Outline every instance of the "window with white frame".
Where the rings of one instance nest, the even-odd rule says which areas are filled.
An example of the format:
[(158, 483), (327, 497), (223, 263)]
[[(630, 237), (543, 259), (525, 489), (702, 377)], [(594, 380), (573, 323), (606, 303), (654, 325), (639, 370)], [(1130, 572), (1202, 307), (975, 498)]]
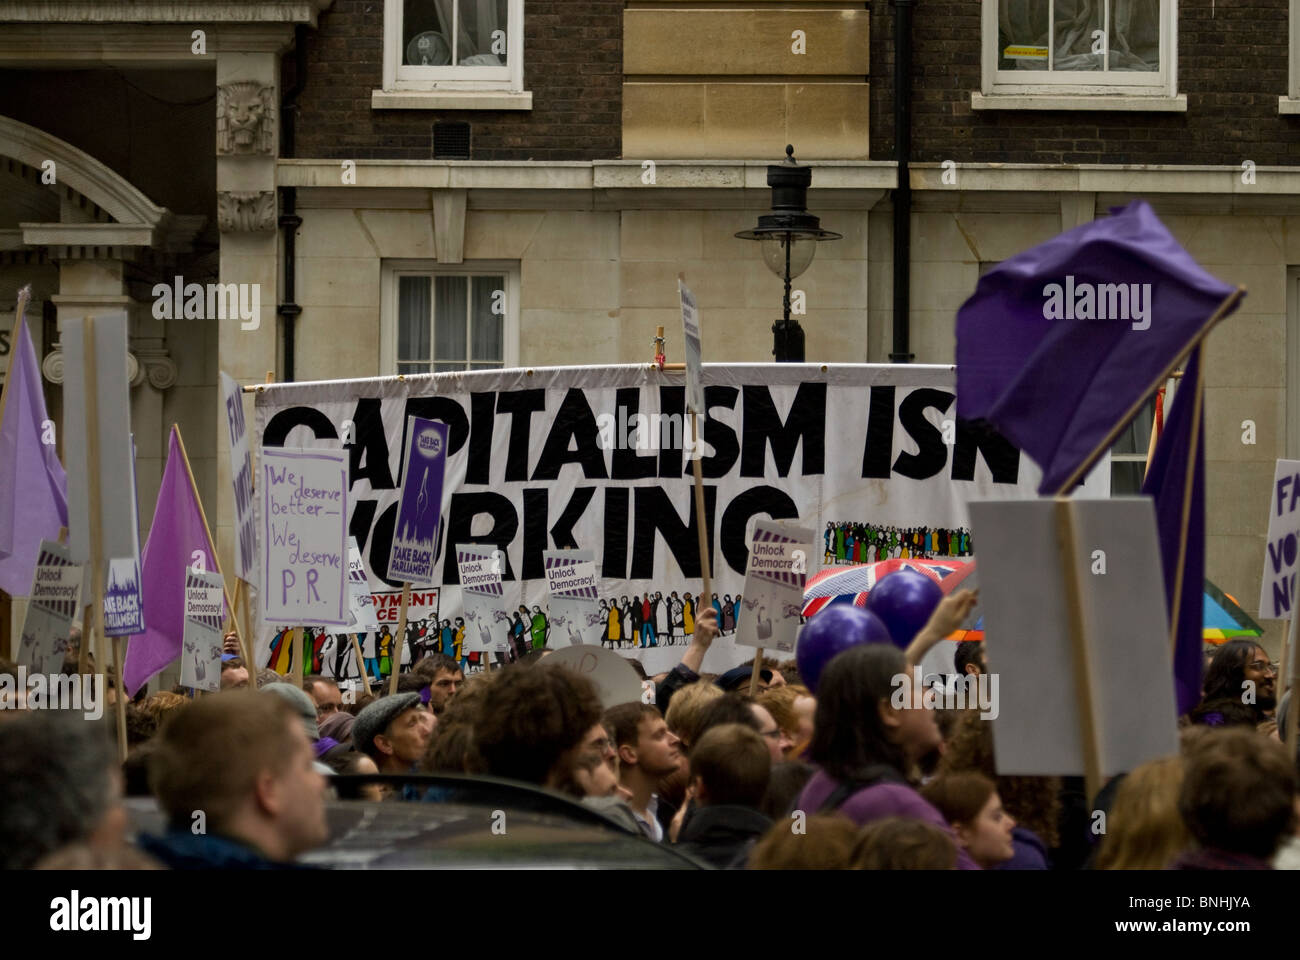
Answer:
[(522, 91), (523, 0), (385, 0), (384, 89), (392, 91)]
[(983, 0), (983, 33), (984, 93), (989, 94), (1034, 95), (1121, 94), (1171, 95), (1175, 94), (1176, 0)]
[(452, 266), (389, 265), (385, 266), (384, 319), (382, 330), (385, 373), (417, 374), (498, 368), (518, 364), (518, 268), (496, 264)]

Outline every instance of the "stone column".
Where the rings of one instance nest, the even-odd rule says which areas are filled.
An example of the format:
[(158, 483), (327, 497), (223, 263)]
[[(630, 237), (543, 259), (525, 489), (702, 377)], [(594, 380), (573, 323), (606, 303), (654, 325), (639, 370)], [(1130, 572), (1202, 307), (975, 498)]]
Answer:
[[(259, 309), (257, 319), (244, 323), (238, 317), (207, 321), (217, 325), (218, 367), (242, 384), (264, 381), (267, 371), (278, 371), (276, 305), (278, 301), (278, 248), (276, 176), (279, 130), (279, 56), (272, 52), (243, 53), (220, 51), (217, 58), (217, 179), (219, 228), (221, 232), (220, 283), (257, 285)], [(234, 587), (233, 525), (234, 507), (229, 464), (229, 436), (217, 389), (211, 413), (217, 418), (217, 442), (204, 466), (216, 478), (214, 503), (208, 505), (208, 514), (228, 586)], [(250, 433), (253, 429), (253, 402), (245, 395), (245, 416)]]

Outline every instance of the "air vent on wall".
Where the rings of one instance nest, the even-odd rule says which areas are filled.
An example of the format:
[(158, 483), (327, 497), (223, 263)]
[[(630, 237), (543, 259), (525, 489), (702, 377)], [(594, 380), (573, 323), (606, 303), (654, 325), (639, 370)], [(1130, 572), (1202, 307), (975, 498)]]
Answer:
[(433, 159), (464, 160), (470, 159), (470, 124), (466, 122), (441, 122), (433, 124)]

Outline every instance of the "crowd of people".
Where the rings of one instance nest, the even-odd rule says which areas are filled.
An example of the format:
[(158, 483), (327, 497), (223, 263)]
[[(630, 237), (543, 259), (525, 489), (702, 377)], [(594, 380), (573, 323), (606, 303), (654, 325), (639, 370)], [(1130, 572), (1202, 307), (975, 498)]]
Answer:
[[(703, 609), (680, 663), (655, 679), (655, 701), (603, 705), (596, 687), (580, 673), (546, 664), (543, 647), (504, 667), (466, 676), (458, 658), (432, 651), (399, 678), (396, 691), (355, 696), (328, 677), (307, 676), (300, 687), (272, 670), (252, 671), (235, 656), (223, 661), (220, 693), (158, 692), (127, 701), (127, 760), (120, 764), (111, 719), (94, 721), (63, 711), (22, 709), (21, 695), (0, 712), (0, 868), (90, 867), (247, 868), (286, 866), (331, 839), (325, 810), (333, 797), (381, 803), (437, 802), (437, 792), (402, 784), (415, 773), (501, 778), (551, 792), (601, 815), (608, 828), (679, 850), (692, 863), (723, 869), (1300, 869), (1296, 755), (1280, 743), (1290, 695), (1277, 702), (1276, 669), (1253, 641), (1225, 642), (1208, 658), (1202, 703), (1181, 720), (1181, 750), (1110, 779), (1096, 797), (1087, 797), (1081, 778), (1000, 775), (990, 723), (976, 711), (894, 704), (897, 678), (913, 677), (925, 652), (969, 616), (977, 597), (965, 590), (944, 600), (907, 650), (876, 642), (852, 646), (829, 661), (809, 689), (793, 661), (763, 660), (753, 696), (748, 662), (717, 676), (701, 671), (719, 628), (716, 609)], [(126, 796), (153, 796), (169, 827), (158, 833), (132, 833), (124, 804)], [(997, 664), (978, 642), (958, 647), (957, 671), (976, 676)], [(16, 675), (16, 666), (0, 660), (0, 674)]]

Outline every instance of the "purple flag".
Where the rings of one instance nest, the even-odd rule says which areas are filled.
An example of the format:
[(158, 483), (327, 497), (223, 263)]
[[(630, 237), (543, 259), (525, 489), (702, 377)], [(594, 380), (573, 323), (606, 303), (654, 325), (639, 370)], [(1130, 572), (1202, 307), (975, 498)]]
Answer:
[(986, 420), (1039, 464), (1044, 474), (1039, 494), (1056, 494), (1114, 429), (1125, 424), (1234, 289), (1202, 270), (1161, 223), (1147, 203), (1138, 199), (1107, 218), (1085, 224), (1005, 261), (981, 278), (975, 294), (959, 309), (956, 324), (957, 391), (958, 416)]
[(209, 540), (180, 445), (177, 431), (174, 426), (170, 437), (169, 454), (162, 480), (153, 521), (143, 554), (142, 569), (145, 633), (131, 637), (124, 663), (124, 682), (130, 696), (181, 655), (184, 632), (185, 593), (186, 574), (193, 562), (195, 550), (203, 554), (205, 571), (217, 570), (215, 552)]
[(4, 387), (6, 398), (0, 430), (0, 588), (13, 595), (24, 596), (30, 591), (41, 539), (57, 540), (60, 528), (68, 525), (66, 473), (58, 458), (54, 443), (41, 442), (47, 415), (35, 349), (24, 320), (19, 320), (12, 348), (14, 352), (9, 378)]
[[(1166, 603), (1171, 625), (1175, 616), (1174, 602), (1180, 541), (1185, 536), (1184, 556), (1173, 655), (1174, 682), (1177, 707), (1180, 716), (1193, 708), (1201, 698), (1204, 598), (1205, 512), (1204, 415), (1193, 418), (1194, 397), (1200, 372), (1201, 350), (1198, 345), (1189, 359), (1168, 419), (1152, 457), (1141, 492), (1154, 498), (1166, 593)], [(1197, 437), (1191, 488), (1187, 487), (1190, 446)], [(1184, 503), (1190, 498), (1186, 528), (1183, 523)]]

